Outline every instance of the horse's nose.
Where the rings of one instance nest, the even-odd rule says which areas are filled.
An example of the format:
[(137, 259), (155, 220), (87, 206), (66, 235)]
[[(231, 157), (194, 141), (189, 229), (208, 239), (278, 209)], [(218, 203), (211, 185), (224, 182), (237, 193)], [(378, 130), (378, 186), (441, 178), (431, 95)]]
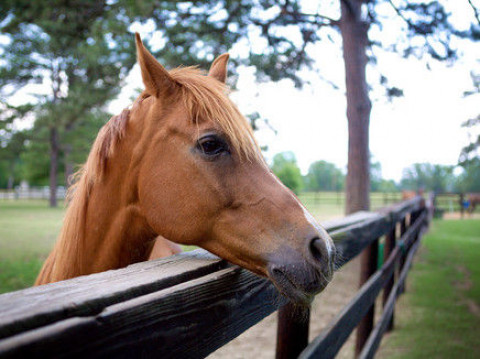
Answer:
[(317, 268), (317, 270), (325, 274), (329, 277), (333, 274), (333, 268), (335, 260), (336, 253), (335, 248), (331, 243), (331, 239), (322, 238), (315, 236), (308, 241), (307, 251), (309, 255), (309, 260), (310, 264)]

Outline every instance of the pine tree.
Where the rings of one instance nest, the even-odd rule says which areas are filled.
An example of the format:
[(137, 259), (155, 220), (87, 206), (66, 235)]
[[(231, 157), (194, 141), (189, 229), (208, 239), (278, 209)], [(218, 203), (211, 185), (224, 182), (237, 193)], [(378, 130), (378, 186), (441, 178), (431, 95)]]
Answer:
[(38, 133), (46, 133), (48, 137), (50, 164), (50, 206), (56, 206), (56, 193), (60, 156), (65, 158), (67, 172), (69, 172), (73, 147), (71, 141), (67, 141), (70, 133), (87, 121), (96, 112), (101, 111), (107, 102), (118, 94), (124, 79), (135, 62), (135, 54), (132, 34), (127, 31), (131, 21), (124, 15), (124, 10), (113, 2), (89, 0), (66, 1), (58, 0), (46, 2), (41, 1), (15, 0), (1, 2), (0, 9), (2, 16), (0, 28), (3, 35), (8, 35), (8, 43), (1, 46), (2, 61), (0, 65), (0, 88), (7, 103), (20, 89), (32, 89), (32, 84), (41, 83), (49, 87), (48, 93), (36, 93), (36, 100), (32, 102), (36, 129), (30, 141), (42, 140), (34, 135)]

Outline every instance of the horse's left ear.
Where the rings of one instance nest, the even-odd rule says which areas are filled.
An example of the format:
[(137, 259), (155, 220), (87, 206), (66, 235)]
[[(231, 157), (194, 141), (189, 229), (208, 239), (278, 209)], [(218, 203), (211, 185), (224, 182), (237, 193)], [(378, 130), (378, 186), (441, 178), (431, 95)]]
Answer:
[(162, 66), (144, 46), (139, 34), (137, 32), (135, 35), (136, 40), (137, 56), (138, 62), (140, 66), (143, 81), (147, 93), (154, 96), (158, 97), (163, 94), (167, 94), (173, 91), (176, 86), (175, 82), (171, 77), (167, 70)]
[(225, 53), (216, 58), (212, 64), (209, 71), (209, 76), (213, 77), (224, 84), (226, 82), (227, 74), (227, 66), (229, 57), (229, 53)]

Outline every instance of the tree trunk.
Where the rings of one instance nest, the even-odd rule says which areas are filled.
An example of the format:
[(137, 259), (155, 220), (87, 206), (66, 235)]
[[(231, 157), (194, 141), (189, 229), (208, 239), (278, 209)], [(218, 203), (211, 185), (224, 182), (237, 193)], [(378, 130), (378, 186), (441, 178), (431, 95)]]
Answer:
[(69, 143), (63, 147), (64, 156), (65, 178), (65, 188), (69, 188), (71, 184), (73, 173), (73, 164), (71, 160), (70, 161), (70, 156), (72, 151), (72, 147)]
[(341, 14), (340, 27), (343, 44), (343, 52), (346, 76), (347, 112), (349, 136), (348, 151), (348, 169), (346, 181), (346, 213), (349, 214), (361, 210), (368, 210), (370, 206), (369, 194), (370, 190), (369, 131), (369, 120), (371, 108), (371, 104), (368, 94), (368, 88), (366, 80), (366, 66), (367, 62), (366, 49), (368, 42), (368, 23), (362, 20), (361, 13), (362, 0), (341, 0)]
[(52, 127), (50, 130), (50, 190), (50, 196), (49, 201), (50, 207), (57, 207), (57, 181), (58, 165), (59, 149), (58, 136), (58, 132), (56, 127)]
[(9, 166), (9, 171), (10, 173), (8, 177), (7, 188), (8, 190), (12, 190), (14, 186), (14, 180), (15, 182), (14, 173), (15, 166), (14, 161), (11, 161), (10, 165)]
[(9, 175), (7, 185), (7, 190), (12, 190), (13, 188), (14, 183), (14, 179), (13, 175)]
[[(348, 169), (346, 181), (346, 213), (349, 214), (361, 210), (368, 210), (370, 206), (369, 194), (370, 190), (369, 119), (371, 108), (371, 103), (369, 99), (366, 78), (366, 66), (367, 62), (366, 49), (368, 42), (368, 23), (362, 20), (362, 0), (341, 0), (341, 14), (340, 27), (343, 44), (343, 53), (345, 66), (347, 101), (347, 112), (349, 136), (348, 149)], [(378, 241), (376, 241), (363, 251), (361, 258), (360, 288), (367, 281), (376, 268), (376, 262), (378, 251)], [(355, 350), (356, 356), (360, 353), (373, 327), (374, 319), (374, 305), (372, 305), (368, 312), (358, 325)]]

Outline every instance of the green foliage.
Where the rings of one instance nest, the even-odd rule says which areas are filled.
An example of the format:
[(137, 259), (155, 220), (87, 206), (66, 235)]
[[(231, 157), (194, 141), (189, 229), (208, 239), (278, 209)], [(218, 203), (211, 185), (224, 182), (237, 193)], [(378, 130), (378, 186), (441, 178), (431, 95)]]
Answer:
[(476, 158), (471, 160), (463, 165), (463, 171), (457, 179), (457, 184), (456, 186), (458, 191), (463, 192), (475, 192), (480, 193), (480, 158)]
[[(127, 31), (132, 22), (125, 15), (125, 10), (116, 2), (81, 0), (76, 2), (73, 8), (71, 3), (59, 0), (47, 2), (38, 1), (17, 0), (1, 2), (0, 30), (8, 39), (0, 45), (2, 57), (0, 64), (0, 93), (6, 100), (0, 121), (0, 130), (10, 131), (14, 130), (11, 125), (13, 119), (35, 117), (35, 128), (29, 135), (30, 146), (26, 150), (25, 158), (28, 162), (25, 168), (27, 177), (36, 178), (39, 173), (43, 172), (46, 156), (52, 148), (58, 148), (58, 158), (63, 157), (65, 161), (73, 161), (70, 153), (83, 147), (82, 143), (91, 143), (91, 137), (96, 134), (99, 125), (91, 126), (92, 118), (96, 118), (96, 122), (106, 103), (118, 94), (125, 78), (135, 61), (134, 36)], [(34, 98), (29, 104), (15, 107), (8, 102), (21, 89), (35, 89), (26, 85), (41, 84), (50, 91), (34, 92)], [(35, 148), (42, 151), (37, 153), (39, 159), (33, 159), (30, 153)], [(35, 170), (29, 165), (37, 162), (41, 168)], [(83, 160), (84, 151), (79, 153)], [(103, 121), (107, 120), (109, 116), (104, 116)]]
[[(303, 13), (300, 0), (281, 2), (271, 0), (261, 1), (240, 1), (221, 0), (207, 1), (168, 1), (146, 0), (140, 2), (118, 1), (118, 5), (124, 5), (128, 16), (141, 22), (154, 21), (156, 28), (162, 35), (163, 42), (152, 44), (157, 49), (156, 54), (167, 66), (190, 65), (198, 65), (207, 69), (214, 57), (237, 47), (241, 51), (235, 51), (236, 55), (231, 60), (237, 68), (240, 64), (256, 67), (258, 79), (277, 81), (286, 78), (292, 79), (299, 87), (304, 81), (298, 76), (297, 71), (304, 66), (309, 66), (314, 62), (305, 50), (306, 46), (319, 40), (318, 29), (331, 23), (329, 19)], [(251, 38), (256, 38), (262, 46), (253, 46), (249, 43)]]
[(297, 164), (295, 156), (292, 152), (284, 152), (278, 154), (274, 156), (273, 161), (272, 170), (275, 174), (282, 182), (286, 186), (292, 190), (293, 192), (298, 194), (303, 187), (303, 181), (300, 170)]
[(308, 173), (305, 179), (307, 189), (313, 191), (340, 191), (344, 189), (345, 183), (345, 176), (342, 171), (333, 164), (326, 161), (320, 160), (315, 162), (310, 165)]
[(14, 133), (5, 131), (0, 137), (0, 188), (10, 187), (10, 188), (19, 183), (19, 180), (21, 176), (21, 167), (22, 163), (21, 159), (21, 155), (24, 150), (27, 137), (25, 131), (15, 132)]
[(433, 191), (439, 193), (446, 192), (454, 190), (455, 182), (455, 177), (453, 173), (453, 167), (435, 164), (425, 163), (416, 163), (405, 169), (404, 169), (401, 181), (401, 188), (416, 191), (420, 190)]
[(399, 189), (397, 185), (394, 180), (389, 180), (381, 179), (380, 183), (378, 187), (378, 191), (386, 193), (393, 192), (397, 192)]

